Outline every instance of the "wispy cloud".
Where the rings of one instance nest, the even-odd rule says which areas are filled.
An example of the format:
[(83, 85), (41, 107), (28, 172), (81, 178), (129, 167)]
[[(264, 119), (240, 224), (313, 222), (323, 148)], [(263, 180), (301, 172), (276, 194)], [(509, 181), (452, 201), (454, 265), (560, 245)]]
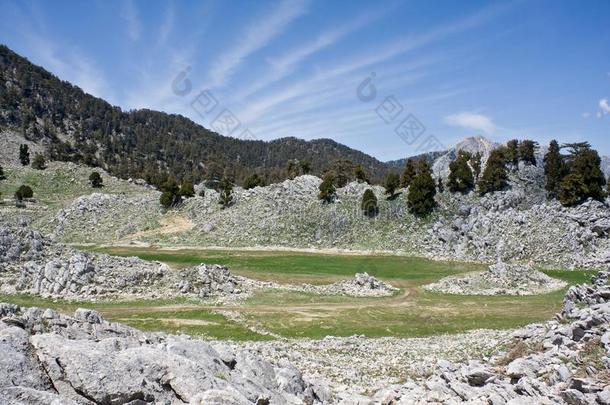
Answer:
[(445, 117), (444, 120), (447, 124), (472, 130), (479, 131), (485, 134), (492, 134), (497, 128), (491, 118), (482, 114), (470, 112), (460, 112), (462, 113), (453, 114)]
[(121, 12), (120, 13), (120, 17), (124, 20), (126, 24), (125, 28), (128, 36), (132, 41), (136, 41), (140, 38), (142, 27), (134, 0), (125, 0), (122, 4)]
[(169, 3), (164, 20), (159, 29), (159, 35), (158, 44), (162, 46), (166, 43), (173, 28), (175, 23), (175, 9), (173, 3)]
[(247, 27), (243, 35), (243, 39), (235, 46), (231, 48), (225, 53), (220, 55), (217, 61), (213, 66), (210, 73), (211, 87), (223, 86), (239, 66), (245, 58), (264, 47), (285, 29), (294, 20), (305, 13), (309, 4), (309, 0), (283, 0), (276, 9), (271, 12), (266, 18), (259, 19)]
[(275, 58), (271, 58), (268, 60), (270, 67), (269, 71), (261, 78), (236, 95), (236, 98), (243, 99), (268, 86), (273, 83), (277, 82), (291, 74), (298, 65), (309, 57), (335, 44), (348, 35), (366, 26), (379, 19), (389, 11), (389, 8), (385, 8), (379, 11), (368, 12), (356, 18), (350, 22), (328, 30), (321, 33), (314, 39)]

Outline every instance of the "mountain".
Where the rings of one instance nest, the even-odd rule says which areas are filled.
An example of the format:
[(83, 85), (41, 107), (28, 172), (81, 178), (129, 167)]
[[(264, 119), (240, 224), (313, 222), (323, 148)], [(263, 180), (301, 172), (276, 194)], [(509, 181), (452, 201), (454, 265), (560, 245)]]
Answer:
[(253, 173), (260, 173), (271, 183), (286, 178), (285, 168), (288, 160), (310, 161), (312, 174), (321, 175), (334, 160), (347, 160), (363, 166), (373, 181), (381, 181), (389, 167), (375, 158), (329, 139), (306, 141), (295, 138), (284, 138), (269, 142), (238, 139), (220, 135), (182, 116), (144, 109), (127, 111), (86, 93), (78, 87), (60, 79), (0, 44), (0, 131), (12, 134), (13, 144), (19, 144), (13, 138), (21, 138), (43, 147), (51, 159), (84, 163), (93, 166), (100, 166), (118, 177), (143, 178), (154, 184), (162, 184), (169, 175), (198, 182), (206, 177), (232, 176), (239, 183)]
[(436, 159), (432, 167), (433, 173), (437, 176), (446, 177), (449, 172), (449, 164), (456, 158), (459, 151), (464, 151), (473, 154), (480, 152), (482, 156), (482, 162), (484, 163), (493, 149), (497, 148), (500, 144), (492, 141), (482, 136), (476, 136), (474, 137), (469, 137), (459, 142)]

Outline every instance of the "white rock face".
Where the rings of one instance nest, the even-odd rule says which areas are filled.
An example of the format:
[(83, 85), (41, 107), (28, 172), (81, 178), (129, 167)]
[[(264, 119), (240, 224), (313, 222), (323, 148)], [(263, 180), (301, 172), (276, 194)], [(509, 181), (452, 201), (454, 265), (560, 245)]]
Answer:
[(438, 177), (446, 178), (449, 173), (449, 164), (456, 159), (459, 151), (463, 151), (471, 153), (473, 155), (478, 152), (482, 154), (482, 165), (483, 167), (492, 151), (500, 145), (482, 136), (477, 136), (464, 139), (448, 150), (446, 154), (436, 159), (432, 167), (432, 172)]
[(24, 403), (34, 404), (67, 403), (71, 404), (160, 403), (234, 404), (277, 403), (287, 404), (318, 403), (320, 397), (327, 398), (328, 388), (313, 385), (303, 380), (301, 373), (287, 361), (275, 366), (250, 352), (225, 347), (221, 355), (208, 343), (182, 336), (167, 336), (163, 334), (146, 334), (121, 325), (108, 323), (95, 311), (79, 310), (71, 317), (60, 315), (53, 311), (34, 308), (27, 309), (0, 303), (0, 404)]
[(543, 273), (535, 270), (529, 266), (499, 262), (489, 267), (487, 271), (471, 274), (445, 277), (437, 282), (424, 287), (426, 290), (452, 294), (473, 295), (531, 295), (548, 293), (565, 287), (568, 283), (550, 277)]

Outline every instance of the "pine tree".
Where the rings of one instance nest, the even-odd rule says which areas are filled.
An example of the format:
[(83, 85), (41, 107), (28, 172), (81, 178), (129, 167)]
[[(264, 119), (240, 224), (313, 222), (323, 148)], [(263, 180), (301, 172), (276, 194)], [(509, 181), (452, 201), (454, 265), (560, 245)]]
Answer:
[(562, 181), (566, 174), (567, 168), (563, 158), (560, 153), (560, 149), (556, 140), (551, 140), (548, 151), (544, 158), (544, 168), (546, 181), (545, 188), (550, 198), (556, 198), (559, 194), (560, 186)]
[(20, 147), (19, 157), (20, 161), (23, 166), (26, 166), (30, 164), (30, 156), (29, 149), (28, 145), (22, 144)]
[(537, 163), (536, 160), (535, 152), (538, 147), (538, 143), (534, 141), (530, 140), (523, 140), (519, 145), (519, 159), (527, 164), (530, 164), (536, 166)]
[(161, 188), (162, 192), (163, 191), (160, 197), (160, 203), (163, 207), (168, 208), (178, 205), (181, 199), (179, 195), (179, 188), (177, 182), (174, 178), (168, 178), (164, 183)]
[(46, 168), (46, 161), (43, 155), (40, 154), (36, 154), (32, 162), (32, 168), (36, 169), (37, 170), (45, 170)]
[(498, 191), (504, 189), (507, 185), (508, 177), (506, 167), (506, 152), (503, 148), (499, 148), (492, 151), (487, 161), (485, 169), (478, 182), (479, 192), (480, 195), (484, 195), (488, 193)]
[(6, 175), (5, 174), (2, 166), (0, 164), (0, 181), (6, 179)]
[(413, 159), (408, 159), (405, 166), (400, 183), (400, 187), (404, 188), (408, 188), (416, 174), (416, 172), (415, 163)]
[(573, 148), (574, 154), (570, 166), (570, 173), (562, 182), (560, 188), (560, 200), (563, 205), (569, 206), (579, 204), (583, 202), (588, 198), (599, 200), (603, 200), (606, 195), (603, 189), (606, 183), (606, 179), (600, 167), (601, 160), (597, 152), (589, 147)]
[(519, 160), (519, 140), (514, 139), (507, 142), (506, 146), (505, 157), (505, 162), (511, 165), (512, 168), (517, 168)]
[(425, 160), (421, 160), (418, 166), (417, 174), (413, 180), (409, 189), (407, 200), (409, 209), (415, 216), (425, 216), (431, 213), (435, 205), (436, 184), (433, 178), (428, 164)]
[(93, 188), (101, 188), (103, 185), (103, 180), (101, 176), (98, 172), (92, 172), (89, 177), (89, 179), (90, 183)]
[(354, 170), (354, 174), (357, 181), (363, 183), (369, 183), (368, 175), (367, 174), (364, 169), (361, 165), (357, 165)]
[(361, 205), (361, 209), (364, 215), (370, 218), (372, 218), (379, 214), (379, 210), (378, 205), (378, 201), (372, 189), (367, 189), (364, 193), (362, 198)]
[(397, 173), (391, 172), (386, 177), (384, 184), (385, 190), (385, 194), (388, 195), (388, 198), (392, 198), (394, 195), (400, 184), (400, 178)]
[(332, 174), (326, 174), (324, 177), (322, 182), (319, 187), (319, 191), (318, 198), (324, 203), (330, 203), (334, 200), (335, 194), (334, 179)]
[(233, 185), (226, 176), (221, 181), (219, 185), (220, 192), (219, 201), (223, 209), (229, 207), (233, 201), (233, 197), (232, 193), (233, 189)]
[(476, 152), (472, 157), (470, 160), (470, 166), (471, 166), (474, 173), (475, 180), (478, 181), (481, 171), (481, 164), (482, 156), (481, 152)]
[(467, 152), (460, 151), (456, 159), (449, 164), (450, 173), (448, 179), (448, 186), (450, 191), (454, 193), (459, 192), (463, 194), (467, 193), (474, 188), (474, 177), (468, 162), (471, 157)]

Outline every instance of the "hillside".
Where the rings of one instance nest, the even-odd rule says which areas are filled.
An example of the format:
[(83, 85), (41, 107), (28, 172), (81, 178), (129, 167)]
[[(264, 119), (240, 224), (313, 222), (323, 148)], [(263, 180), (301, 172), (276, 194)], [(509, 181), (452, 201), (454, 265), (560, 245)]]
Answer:
[(197, 182), (206, 176), (214, 178), (227, 174), (239, 183), (255, 171), (261, 173), (269, 183), (286, 179), (284, 170), (289, 159), (311, 162), (312, 174), (320, 175), (334, 160), (346, 159), (363, 166), (375, 182), (381, 180), (388, 169), (385, 164), (370, 156), (329, 139), (306, 141), (291, 137), (268, 142), (238, 139), (217, 134), (182, 116), (144, 109), (127, 111), (86, 93), (76, 86), (61, 80), (42, 68), (34, 65), (5, 46), (0, 46), (0, 131), (5, 132), (2, 138), (11, 138), (13, 148), (24, 139), (43, 146), (51, 159), (83, 163), (93, 166), (98, 165), (120, 178), (143, 178), (154, 184), (162, 184), (167, 174)]

